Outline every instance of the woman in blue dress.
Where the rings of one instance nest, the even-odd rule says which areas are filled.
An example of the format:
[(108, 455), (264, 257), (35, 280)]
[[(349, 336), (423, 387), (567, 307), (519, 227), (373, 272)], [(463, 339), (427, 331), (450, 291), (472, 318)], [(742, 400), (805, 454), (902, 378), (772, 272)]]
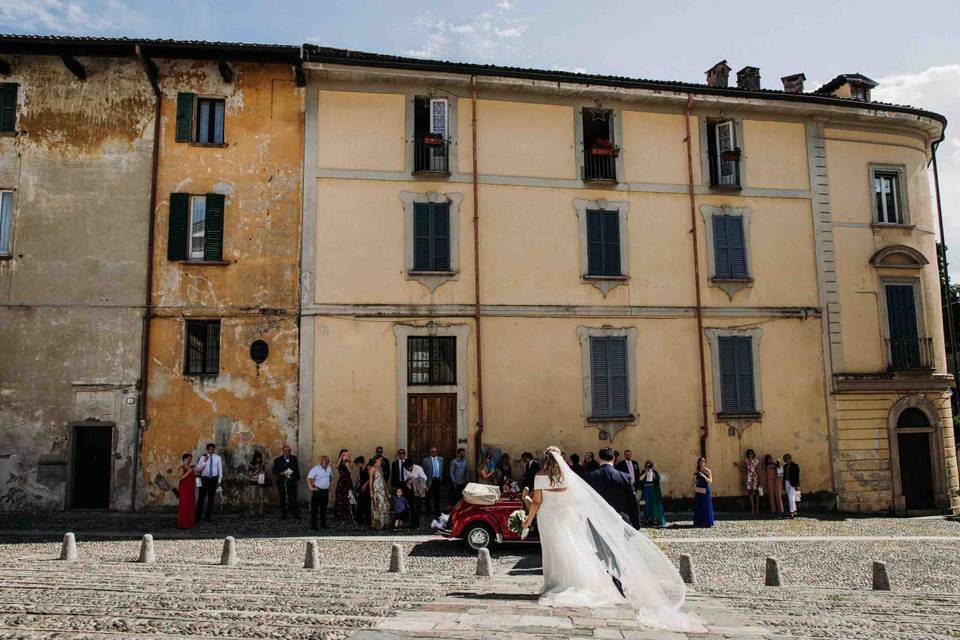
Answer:
[(695, 480), (694, 495), (694, 519), (693, 523), (695, 527), (708, 528), (714, 526), (714, 518), (711, 495), (712, 473), (710, 469), (706, 466), (705, 458), (701, 457), (697, 459), (697, 469), (694, 475)]

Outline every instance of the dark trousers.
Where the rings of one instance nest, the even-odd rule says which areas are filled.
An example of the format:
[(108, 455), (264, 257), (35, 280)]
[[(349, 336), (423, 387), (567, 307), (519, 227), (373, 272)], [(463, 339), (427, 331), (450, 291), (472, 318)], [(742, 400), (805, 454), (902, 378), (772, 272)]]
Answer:
[(410, 523), (412, 527), (418, 527), (424, 499), (415, 495), (413, 491), (410, 491), (406, 497), (408, 501), (410, 514)]
[(361, 492), (358, 494), (356, 520), (358, 524), (371, 524), (371, 497), (369, 492), (365, 493)]
[(432, 507), (432, 512), (435, 517), (440, 515), (440, 496), (442, 488), (442, 479), (438, 478), (433, 478), (427, 493), (425, 505), (425, 511)]
[(281, 512), (281, 517), (286, 518), (289, 513), (299, 520), (299, 510), (297, 500), (297, 483), (292, 481), (279, 480), (277, 485)]
[(466, 484), (455, 483), (453, 486), (453, 503), (454, 505), (459, 502), (462, 498), (463, 491), (465, 488)]
[(201, 517), (201, 513), (205, 511), (204, 516), (205, 520), (210, 521), (212, 513), (215, 495), (218, 485), (218, 477), (205, 477), (201, 476), (201, 484), (196, 505), (195, 519), (199, 521)]
[(318, 514), (320, 523), (325, 529), (327, 526), (327, 513), (329, 493), (329, 489), (317, 489), (312, 492), (311, 499), (311, 528), (316, 529), (318, 526)]

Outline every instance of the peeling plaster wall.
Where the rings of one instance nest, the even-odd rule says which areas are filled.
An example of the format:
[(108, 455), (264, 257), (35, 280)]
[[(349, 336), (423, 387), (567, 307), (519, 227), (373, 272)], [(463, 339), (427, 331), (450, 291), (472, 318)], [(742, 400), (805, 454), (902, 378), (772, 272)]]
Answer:
[[(142, 447), (142, 505), (149, 507), (174, 504), (175, 470), (184, 452), (199, 453), (207, 441), (215, 442), (225, 461), (225, 492), (230, 505), (243, 505), (248, 484), (244, 472), (254, 450), (261, 451), (268, 460), (278, 455), (284, 442), (296, 443), (298, 419), (298, 291), (302, 150), (303, 91), (296, 87), (290, 66), (235, 64), (233, 83), (223, 82), (215, 63), (179, 61), (159, 64), (163, 101), (153, 293), (155, 317), (151, 324), (148, 419)], [(169, 194), (176, 192), (225, 194), (223, 265), (170, 262), (167, 258)], [(179, 92), (225, 98), (225, 146), (207, 147), (175, 141), (176, 98)], [(220, 364), (217, 376), (184, 376), (185, 326), (186, 318), (221, 319)], [(250, 343), (259, 339), (269, 344), (269, 358), (258, 368), (250, 357)]]
[(17, 135), (0, 137), (0, 189), (13, 189), (12, 258), (0, 261), (0, 344), (5, 345), (0, 363), (0, 509), (55, 509), (70, 506), (71, 422), (96, 420), (113, 424), (110, 508), (129, 508), (145, 281), (151, 156), (153, 135), (153, 94), (138, 62), (128, 60), (81, 58), (89, 77), (78, 80), (53, 56), (7, 56), (13, 72), (2, 81), (19, 83)]

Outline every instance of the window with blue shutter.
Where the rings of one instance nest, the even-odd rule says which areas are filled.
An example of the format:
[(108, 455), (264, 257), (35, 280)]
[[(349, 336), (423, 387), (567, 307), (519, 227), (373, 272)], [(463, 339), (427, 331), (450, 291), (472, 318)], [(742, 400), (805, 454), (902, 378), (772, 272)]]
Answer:
[(17, 95), (18, 89), (18, 84), (14, 83), (0, 83), (0, 132), (16, 132)]
[(745, 279), (749, 278), (747, 266), (743, 219), (741, 216), (718, 215), (712, 217), (715, 261), (715, 279)]
[(625, 418), (630, 416), (629, 409), (627, 375), (627, 341), (625, 337), (590, 337), (590, 348), (592, 412), (591, 418)]
[(620, 250), (620, 228), (618, 211), (594, 210), (587, 210), (588, 275), (595, 276), (622, 276)]
[(718, 341), (721, 394), (721, 413), (730, 414), (756, 414), (753, 362), (753, 343), (751, 337), (741, 336), (719, 336)]
[(450, 210), (449, 203), (414, 203), (414, 272), (450, 272)]

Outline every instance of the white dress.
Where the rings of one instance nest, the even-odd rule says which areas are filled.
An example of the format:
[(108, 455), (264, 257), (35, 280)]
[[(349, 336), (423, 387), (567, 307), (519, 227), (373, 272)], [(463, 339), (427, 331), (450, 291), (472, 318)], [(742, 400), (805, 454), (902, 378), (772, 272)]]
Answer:
[(545, 475), (536, 475), (533, 488), (542, 490), (542, 499), (537, 517), (541, 545), (544, 586), (539, 603), (552, 606), (579, 606), (586, 607), (609, 606), (627, 602), (617, 589), (599, 559), (596, 547), (585, 518), (573, 498), (573, 492), (565, 490), (563, 486), (551, 487), (549, 478)]

